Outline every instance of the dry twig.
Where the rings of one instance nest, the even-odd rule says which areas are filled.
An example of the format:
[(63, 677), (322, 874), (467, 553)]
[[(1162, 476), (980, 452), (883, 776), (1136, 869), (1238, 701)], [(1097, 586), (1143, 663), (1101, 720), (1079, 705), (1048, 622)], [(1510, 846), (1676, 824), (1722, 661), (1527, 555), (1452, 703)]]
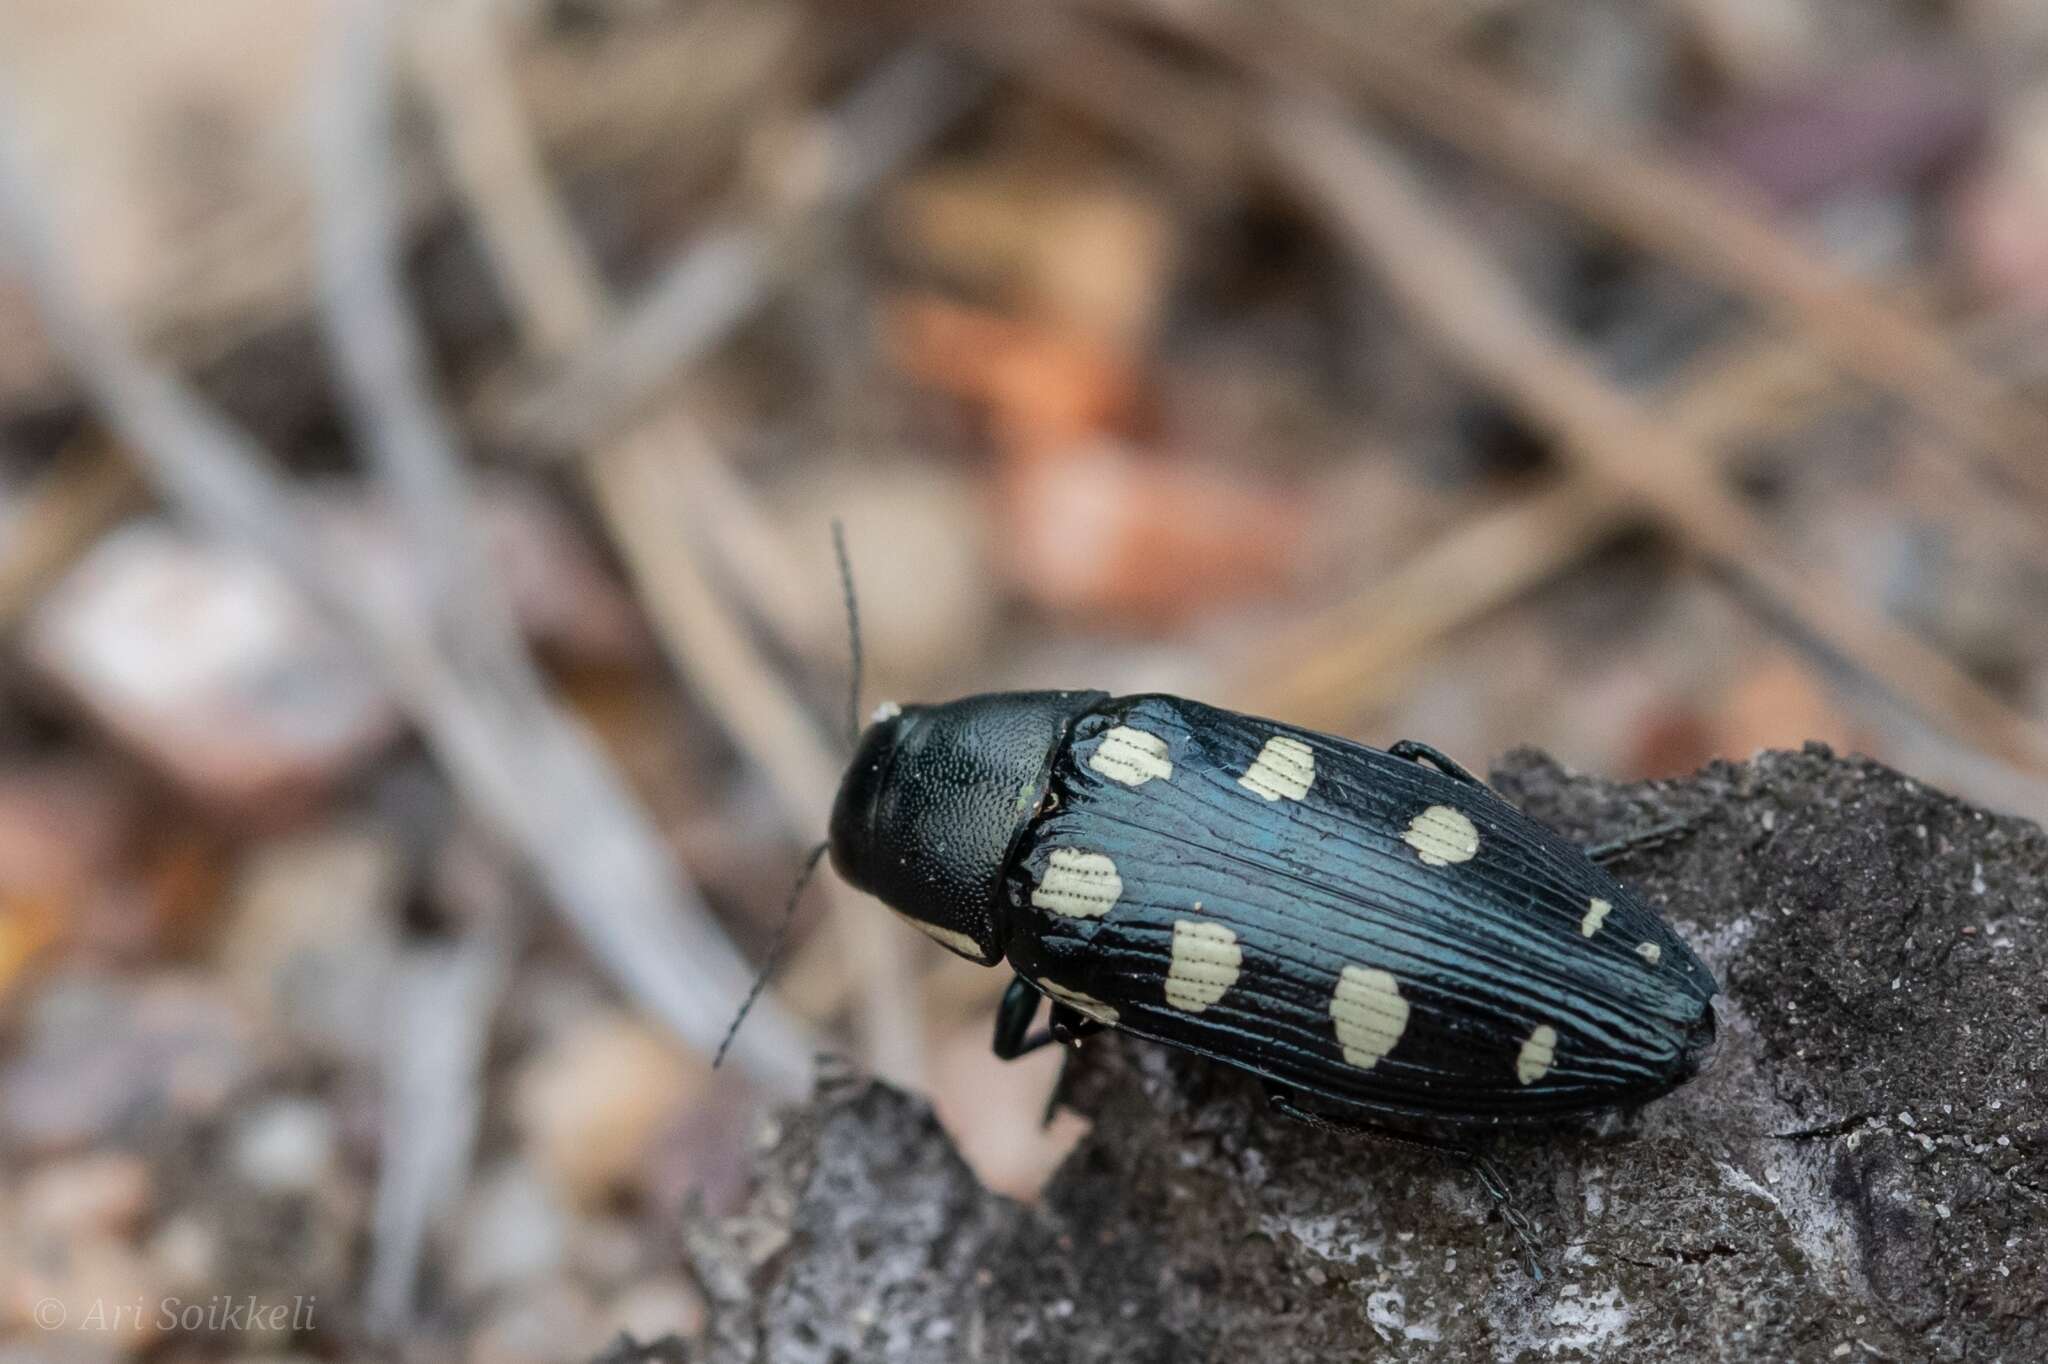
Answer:
[(456, 915), (466, 931), (452, 944), (416, 949), (402, 962), (390, 988), (390, 1026), (386, 1037), (384, 1111), (376, 1202), (372, 1214), (372, 1252), (364, 1290), (367, 1317), (381, 1333), (395, 1338), (410, 1326), (421, 1264), (433, 1224), (454, 1205), (467, 1185), (482, 1106), (484, 1071), (491, 1024), (527, 932), (527, 910), (504, 868), (482, 838), (457, 837), (443, 855), (449, 862), (446, 892), (463, 899)]
[(0, 634), (4, 634), (33, 604), (39, 592), (109, 528), (140, 503), (140, 489), (132, 467), (102, 442), (75, 443), (24, 499), (25, 504), (12, 518), (4, 544), (0, 546)]
[(820, 115), (796, 137), (810, 152), (787, 158), (796, 167), (778, 188), (774, 221), (765, 224), (730, 213), (678, 252), (673, 261), (607, 332), (577, 354), (557, 377), (516, 407), (513, 428), (562, 449), (582, 448), (625, 423), (686, 370), (711, 352), (786, 282), (800, 276), (822, 223), (864, 200), (874, 187), (976, 103), (988, 81), (931, 46), (917, 45), (896, 54), (829, 115)]
[[(754, 646), (741, 623), (721, 601), (689, 546), (692, 538), (758, 555), (767, 524), (678, 400), (587, 460), (594, 495), (677, 668), (772, 783), (795, 828), (808, 834), (823, 828), (840, 766), (806, 709)], [(684, 264), (616, 337), (594, 337), (590, 323), (614, 311), (573, 254), (557, 256), (552, 249), (573, 238), (533, 156), (501, 141), (523, 138), (521, 118), (501, 77), (435, 83), (430, 87), (448, 148), (499, 269), (522, 273), (505, 281), (542, 331), (597, 356), (624, 347), (641, 356), (650, 392), (666, 366), (685, 366), (763, 300), (771, 279), (763, 272), (716, 280), (725, 249), (697, 244), (683, 253)], [(929, 97), (960, 85), (936, 55), (919, 49), (888, 64), (811, 136), (844, 157), (831, 176), (800, 195), (799, 212), (814, 203), (843, 208), (943, 127), (958, 107)], [(875, 933), (863, 898), (835, 884), (831, 951), (840, 959), (836, 978), (857, 984), (871, 1063), (881, 1072), (913, 1084), (923, 1069), (913, 980), (901, 940)], [(470, 72), (502, 67), (487, 9), (468, 4), (434, 27), (436, 46), (458, 45), (462, 55), (440, 57)], [(718, 302), (693, 325), (679, 326), (707, 286)]]
[(1249, 24), (1238, 10), (1135, 0), (1140, 8), (1180, 32), (1271, 70), (1318, 73), (1334, 88), (1357, 91), (1382, 110), (1474, 157), (1620, 236), (1720, 283), (1787, 321), (1848, 371), (1909, 400), (1966, 448), (1981, 453), (2041, 506), (2048, 505), (2048, 460), (2042, 459), (2043, 422), (1969, 365), (1943, 336), (1838, 269), (1725, 187), (1710, 184), (1668, 158), (1608, 131), (1576, 126), (1562, 111), (1512, 89), (1472, 62), (1407, 36), (1398, 24), (1339, 22), (1307, 5), (1291, 4), (1289, 22)]
[[(746, 968), (659, 847), (652, 831), (574, 721), (518, 683), (504, 696), (491, 689), (497, 678), (465, 670), (435, 643), (415, 612), (356, 589), (352, 577), (297, 508), (260, 447), (143, 354), (86, 297), (39, 209), (42, 191), (16, 141), (17, 122), (0, 116), (0, 216), (52, 337), (107, 420), (116, 428), (162, 497), (204, 532), (261, 554), (358, 640), (419, 726), (460, 792), (485, 824), (528, 859), (597, 955), (648, 1009), (697, 1045), (710, 1047), (745, 988)], [(778, 1093), (798, 1091), (809, 1073), (808, 1048), (787, 1016), (771, 1010), (743, 1038), (742, 1063)]]
[(1273, 105), (1270, 124), (1275, 159), (1318, 204), (1406, 310), (1470, 376), (1514, 405), (1533, 427), (1550, 435), (1573, 463), (1617, 494), (1653, 511), (1661, 522), (1792, 619), (1808, 638), (1989, 752), (2010, 754), (2029, 765), (2048, 768), (2048, 735), (1920, 638), (1863, 609), (1850, 593), (1788, 558), (1750, 511), (1724, 487), (1711, 463), (1599, 375), (1593, 363), (1529, 307), (1505, 271), (1433, 204), (1392, 152), (1329, 108), (1298, 97), (1280, 97)]

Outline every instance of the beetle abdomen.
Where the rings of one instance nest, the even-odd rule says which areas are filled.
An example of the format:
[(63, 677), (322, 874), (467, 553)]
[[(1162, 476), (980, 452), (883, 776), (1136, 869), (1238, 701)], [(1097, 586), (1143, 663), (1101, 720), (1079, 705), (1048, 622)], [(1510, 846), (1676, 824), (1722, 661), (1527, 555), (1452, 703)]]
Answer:
[(1711, 1026), (1712, 977), (1660, 919), (1575, 847), (1479, 786), (1364, 746), (1166, 696), (1108, 700), (1077, 721), (1052, 768), (1053, 810), (1033, 823), (1008, 869), (1008, 955), (1019, 971), (1074, 1007), (1135, 1033), (1220, 1058), (1311, 1094), (1378, 1114), (1458, 1120), (1535, 1117), (1651, 1098), (1688, 1078)]

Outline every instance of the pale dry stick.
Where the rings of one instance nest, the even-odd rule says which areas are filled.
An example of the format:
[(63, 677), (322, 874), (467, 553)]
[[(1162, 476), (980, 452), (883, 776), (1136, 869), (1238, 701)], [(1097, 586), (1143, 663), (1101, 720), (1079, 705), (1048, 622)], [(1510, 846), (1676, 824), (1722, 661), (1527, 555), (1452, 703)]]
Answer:
[[(508, 719), (476, 708), (496, 679), (461, 676), (413, 611), (358, 588), (344, 562), (298, 508), (261, 447), (143, 354), (86, 296), (39, 208), (45, 191), (31, 174), (4, 91), (0, 91), (0, 221), (51, 338), (164, 501), (204, 533), (260, 554), (357, 640), (418, 726), (462, 797), (485, 825), (528, 859), (596, 956), (648, 1010), (698, 1046), (710, 1046), (745, 990), (747, 970), (688, 886), (663, 859), (653, 834), (578, 726), (556, 709), (530, 710)], [(809, 1043), (787, 1015), (772, 1009), (743, 1037), (742, 1063), (778, 1094), (801, 1093), (810, 1071)]]
[(480, 1110), (483, 1061), (492, 1017), (509, 981), (509, 954), (496, 942), (473, 934), (455, 945), (414, 948), (399, 961), (380, 1006), (388, 1021), (384, 1052), (379, 1172), (371, 1215), (372, 1251), (363, 1289), (371, 1329), (386, 1339), (401, 1337), (413, 1323), (416, 1288), (431, 1226), (458, 1204), (468, 1182)]
[[(815, 80), (831, 53), (819, 39), (813, 11), (799, 0), (701, 0), (686, 6), (611, 7), (625, 24), (596, 41), (519, 43), (516, 61), (510, 60), (524, 118), (555, 172), (661, 174), (661, 192), (688, 203), (729, 164), (733, 148), (745, 137), (767, 92)], [(533, 23), (535, 7), (510, 0), (500, 8), (506, 24)]]
[[(1295, 660), (1280, 672), (1264, 667), (1244, 672), (1229, 691), (1242, 708), (1292, 717), (1312, 726), (1337, 729), (1397, 697), (1434, 645), (1576, 564), (1630, 526), (1646, 520), (1640, 510), (1584, 472), (1569, 472), (1512, 501), (1468, 517), (1357, 594), (1285, 627), (1252, 651), (1257, 657)], [(1741, 340), (1694, 360), (1655, 404), (1660, 416), (1684, 441), (1720, 460), (1726, 443), (1756, 424), (1759, 412), (1789, 384), (1801, 393), (1826, 380), (1810, 349), (1787, 339)]]
[[(688, 903), (681, 870), (594, 740), (553, 700), (522, 639), (470, 519), (472, 502), (453, 437), (425, 377), (424, 344), (403, 298), (391, 170), (389, 115), (392, 30), (397, 0), (360, 0), (346, 9), (315, 120), (314, 164), (322, 212), (319, 260), (331, 337), (350, 410), (368, 432), (372, 457), (412, 522), (415, 554), (439, 566), (424, 588), (423, 625), (465, 692), (476, 745), (531, 786), (521, 811), (541, 816), (518, 846), (547, 852), (543, 867), (558, 901), (595, 944), (635, 940), (643, 957), (613, 962), (630, 980), (652, 974), (671, 987), (702, 971), (705, 997), (668, 1020), (690, 1044), (704, 1047), (703, 1012), (732, 1007), (744, 993), (725, 994), (746, 969), (700, 903)], [(677, 957), (686, 933), (696, 939), (696, 959)]]
[(515, 406), (513, 427), (561, 449), (582, 448), (629, 421), (641, 408), (724, 341), (775, 292), (801, 274), (820, 224), (844, 213), (978, 103), (990, 82), (934, 47), (916, 44), (890, 58), (837, 106), (801, 134), (809, 152), (789, 158), (808, 167), (784, 184), (772, 225), (733, 215), (702, 231), (619, 317), (613, 329), (577, 354), (557, 377)]
[[(608, 291), (546, 175), (531, 122), (515, 85), (502, 31), (502, 0), (444, 0), (420, 10), (407, 46), (461, 201), (470, 208), (495, 275), (508, 294), (527, 348), (542, 360), (559, 361), (604, 332), (613, 311)], [(790, 571), (796, 556), (722, 460), (696, 470), (699, 511), (691, 530), (708, 537), (715, 560), (728, 564), (750, 601), (783, 640), (813, 638), (830, 600)]]
[(1724, 285), (1808, 335), (1843, 368), (1907, 399), (1967, 448), (1980, 452), (2041, 505), (2048, 496), (2048, 456), (2042, 451), (2043, 422), (1970, 365), (1942, 336), (1803, 245), (1730, 188), (1710, 184), (1666, 156), (1604, 130), (1577, 126), (1564, 112), (1504, 84), (1475, 63), (1405, 37), (1397, 25), (1337, 23), (1292, 6), (1300, 29), (1263, 19), (1254, 31), (1228, 7), (1187, 5), (1175, 0), (1111, 0), (1117, 7), (1131, 3), (1176, 30), (1267, 69), (1319, 72), (1405, 122), (1476, 158), (1618, 235)]
[[(759, 655), (739, 623), (712, 588), (679, 526), (690, 520), (702, 469), (718, 458), (703, 433), (679, 407), (670, 407), (587, 458), (594, 496), (673, 660), (742, 751), (766, 773), (794, 828), (816, 838), (825, 828), (844, 761), (834, 755), (797, 697)], [(827, 883), (832, 929), (805, 952), (837, 958), (836, 979), (859, 1000), (858, 1016), (872, 1069), (898, 1082), (920, 1088), (925, 1065), (908, 939), (887, 929), (866, 897), (833, 880)]]
[(367, 1317), (380, 1335), (396, 1339), (412, 1324), (419, 1272), (433, 1224), (456, 1206), (467, 1186), (483, 1102), (483, 1085), (491, 1024), (530, 928), (528, 908), (486, 838), (463, 834), (442, 855), (457, 864), (444, 889), (463, 901), (452, 909), (465, 930), (454, 943), (409, 951), (389, 984), (379, 1176), (371, 1218), (372, 1252), (364, 1283)]
[(495, 276), (504, 287), (528, 347), (548, 358), (560, 357), (601, 329), (607, 320), (602, 277), (576, 231), (547, 192), (538, 144), (532, 135), (508, 66), (496, 44), (481, 40), (501, 7), (497, 0), (443, 0), (419, 8), (406, 44), (413, 71), (437, 111), (461, 107), (463, 118), (437, 117), (434, 125), (462, 202), (488, 206), (490, 227), (481, 237)]
[(418, 608), (446, 648), (461, 636), (464, 647), (540, 698), (546, 690), (518, 632), (508, 598), (486, 557), (455, 433), (429, 384), (426, 342), (404, 293), (399, 260), (400, 226), (392, 151), (393, 66), (390, 51), (398, 0), (346, 0), (338, 6), (311, 100), (310, 172), (314, 190), (317, 309), (344, 410), (405, 524), (413, 571), (406, 586), (419, 592)]
[(33, 604), (38, 594), (106, 531), (142, 503), (142, 490), (131, 466), (99, 440), (75, 442), (61, 454), (55, 466), (24, 494), (23, 505), (5, 526), (4, 540), (0, 540), (0, 635), (5, 635)]
[(1198, 205), (1241, 194), (1258, 157), (1254, 125), (1245, 113), (1242, 92), (1212, 78), (1182, 71), (1054, 5), (1021, 7), (980, 0), (952, 14), (950, 31), (982, 58), (1048, 98), (1070, 107), (1141, 145), (1176, 177), (1178, 192)]
[(1360, 713), (1392, 700), (1433, 646), (1449, 634), (1518, 598), (1535, 584), (1555, 577), (1638, 517), (1630, 502), (1583, 476), (1567, 475), (1541, 490), (1464, 519), (1360, 595), (1288, 626), (1275, 640), (1252, 651), (1261, 661), (1282, 658), (1295, 661), (1277, 672), (1267, 664), (1244, 672), (1225, 687), (1231, 705), (1317, 727), (1342, 729)]
[[(312, 154), (320, 310), (346, 406), (365, 438), (373, 464), (406, 518), (416, 574), (405, 585), (418, 595), (410, 607), (460, 680), (473, 686), (475, 710), (507, 721), (522, 713), (548, 718), (552, 702), (517, 630), (510, 604), (491, 571), (472, 513), (473, 498), (445, 423), (424, 378), (424, 341), (411, 317), (399, 280), (398, 216), (390, 149), (392, 7), (383, 0), (353, 0), (336, 11), (338, 27), (315, 90)], [(461, 947), (410, 952), (391, 985), (392, 1033), (385, 1042), (386, 1111), (365, 1293), (373, 1326), (393, 1337), (409, 1326), (419, 1267), (430, 1225), (465, 1189), (482, 1101), (481, 1084), (488, 1029), (509, 978), (515, 950), (508, 894), (499, 886)], [(501, 729), (496, 742), (520, 744), (525, 736)]]
[[(1312, 726), (1335, 729), (1396, 698), (1436, 644), (1575, 565), (1630, 526), (1648, 520), (1642, 510), (1585, 472), (1567, 472), (1539, 489), (1467, 518), (1355, 595), (1291, 624), (1252, 651), (1257, 657), (1295, 660), (1277, 673), (1268, 666), (1245, 671), (1228, 690), (1236, 705), (1264, 713), (1283, 714)], [(1753, 424), (1760, 394), (1775, 392), (1761, 359), (1810, 357), (1804, 346), (1744, 343), (1695, 363), (1657, 406), (1666, 421), (1697, 448), (1713, 454), (1739, 430)]]
[(1474, 380), (1511, 403), (1532, 426), (1555, 439), (1562, 454), (1613, 492), (1654, 512), (1660, 522), (1792, 619), (1802, 631), (1958, 734), (1990, 752), (2011, 755), (2024, 764), (2048, 770), (2048, 734), (1914, 634), (1866, 611), (1847, 591), (1785, 556), (1762, 523), (1724, 487), (1712, 463), (1653, 419), (1528, 305), (1507, 273), (1446, 214), (1438, 211), (1392, 151), (1326, 105), (1282, 95), (1270, 107), (1271, 148), (1278, 165), (1315, 201), (1398, 302)]
[[(808, 65), (805, 11), (782, 0), (726, 0), (715, 4), (630, 7), (630, 39), (548, 41), (522, 51), (519, 70), (542, 148), (562, 170), (581, 174), (628, 171), (672, 187), (708, 183), (766, 83), (785, 81), (790, 70)], [(309, 317), (311, 274), (306, 255), (309, 222), (300, 205), (282, 195), (259, 195), (222, 204), (189, 231), (152, 244), (169, 258), (148, 293), (122, 309), (124, 316), (153, 352), (192, 373), (256, 338)], [(59, 380), (39, 354), (32, 365), (0, 365), (0, 411), (45, 400)], [(416, 222), (445, 211), (430, 193), (410, 204)], [(13, 298), (0, 295), (0, 334), (10, 333)], [(603, 61), (604, 79), (592, 79), (596, 61)]]
[[(678, 401), (585, 461), (597, 502), (675, 665), (772, 784), (796, 828), (809, 838), (824, 828), (842, 763), (823, 743), (811, 715), (763, 657), (710, 584), (690, 548), (693, 532), (730, 549), (736, 536), (754, 553), (772, 530)], [(576, 256), (555, 254), (574, 235), (534, 156), (500, 144), (527, 137), (488, 8), (470, 2), (435, 25), (431, 36), (451, 65), (480, 79), (433, 82), (429, 88), (445, 143), (499, 269), (531, 274), (505, 280), (547, 333), (572, 346), (587, 343), (592, 323), (614, 311), (594, 275), (579, 270)], [(902, 941), (877, 932), (865, 899), (835, 884), (829, 888), (838, 982), (857, 988), (872, 1065), (892, 1078), (914, 1084), (923, 1071), (921, 1040), (915, 1026), (914, 979)]]

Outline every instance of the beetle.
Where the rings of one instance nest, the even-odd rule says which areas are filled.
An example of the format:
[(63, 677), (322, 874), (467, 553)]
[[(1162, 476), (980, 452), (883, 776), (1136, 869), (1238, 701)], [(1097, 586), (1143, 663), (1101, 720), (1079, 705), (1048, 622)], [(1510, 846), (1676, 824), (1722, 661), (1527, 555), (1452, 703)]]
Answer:
[[(1385, 1133), (1537, 1121), (1649, 1101), (1684, 1083), (1702, 1069), (1715, 1039), (1714, 977), (1675, 932), (1600, 864), (1628, 845), (1586, 851), (1510, 805), (1446, 755), (1413, 740), (1382, 749), (1161, 693), (1115, 697), (1097, 690), (982, 694), (940, 704), (883, 707), (864, 731), (833, 804), (827, 846), (835, 870), (955, 954), (1016, 973), (997, 1011), (993, 1048), (1003, 1058), (1112, 1027), (1258, 1075), (1279, 1112), (1321, 1125)], [(1051, 999), (1049, 1030), (1030, 1032), (1042, 996)]]

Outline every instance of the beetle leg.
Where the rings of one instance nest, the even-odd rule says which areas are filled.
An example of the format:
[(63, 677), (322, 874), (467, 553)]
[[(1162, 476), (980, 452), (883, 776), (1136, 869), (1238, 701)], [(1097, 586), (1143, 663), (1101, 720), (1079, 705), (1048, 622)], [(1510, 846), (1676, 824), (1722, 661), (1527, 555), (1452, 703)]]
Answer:
[(1455, 1152), (1462, 1149), (1396, 1129), (1359, 1121), (1332, 1117), (1301, 1105), (1293, 1096), (1292, 1091), (1267, 1081), (1265, 1091), (1270, 1108), (1285, 1117), (1322, 1131), (1346, 1135), (1366, 1137), (1416, 1149), (1438, 1152)]
[(1484, 784), (1469, 771), (1434, 747), (1417, 741), (1404, 739), (1396, 742), (1386, 751), (1392, 756), (1418, 762), (1427, 762), (1446, 775), (1471, 784), (1480, 785)]
[(1604, 867), (1628, 860), (1637, 854), (1670, 845), (1691, 832), (1696, 825), (1693, 819), (1680, 819), (1654, 826), (1599, 843), (1586, 846), (1584, 852), (1588, 859)]
[(992, 1048), (996, 1058), (1010, 1061), (1052, 1041), (1049, 1031), (1031, 1035), (1030, 1026), (1037, 1013), (1042, 995), (1022, 975), (1014, 977), (1007, 987), (997, 1008)]
[(1540, 1246), (1532, 1220), (1514, 1204), (1511, 1187), (1498, 1167), (1486, 1156), (1469, 1148), (1363, 1122), (1331, 1117), (1300, 1105), (1288, 1090), (1269, 1082), (1264, 1086), (1270, 1108), (1286, 1117), (1325, 1132), (1363, 1137), (1432, 1152), (1470, 1164), (1483, 1187), (1524, 1249), (1531, 1279), (1540, 1282), (1544, 1277), (1537, 1257)]
[(1032, 1031), (1030, 1026), (1038, 1010), (1041, 993), (1022, 976), (1016, 976), (1006, 989), (997, 1009), (992, 1049), (999, 1059), (1012, 1060), (1056, 1042), (1066, 1046), (1078, 1046), (1080, 1041), (1104, 1030), (1105, 1025), (1063, 1004), (1053, 1003), (1049, 1028)]

